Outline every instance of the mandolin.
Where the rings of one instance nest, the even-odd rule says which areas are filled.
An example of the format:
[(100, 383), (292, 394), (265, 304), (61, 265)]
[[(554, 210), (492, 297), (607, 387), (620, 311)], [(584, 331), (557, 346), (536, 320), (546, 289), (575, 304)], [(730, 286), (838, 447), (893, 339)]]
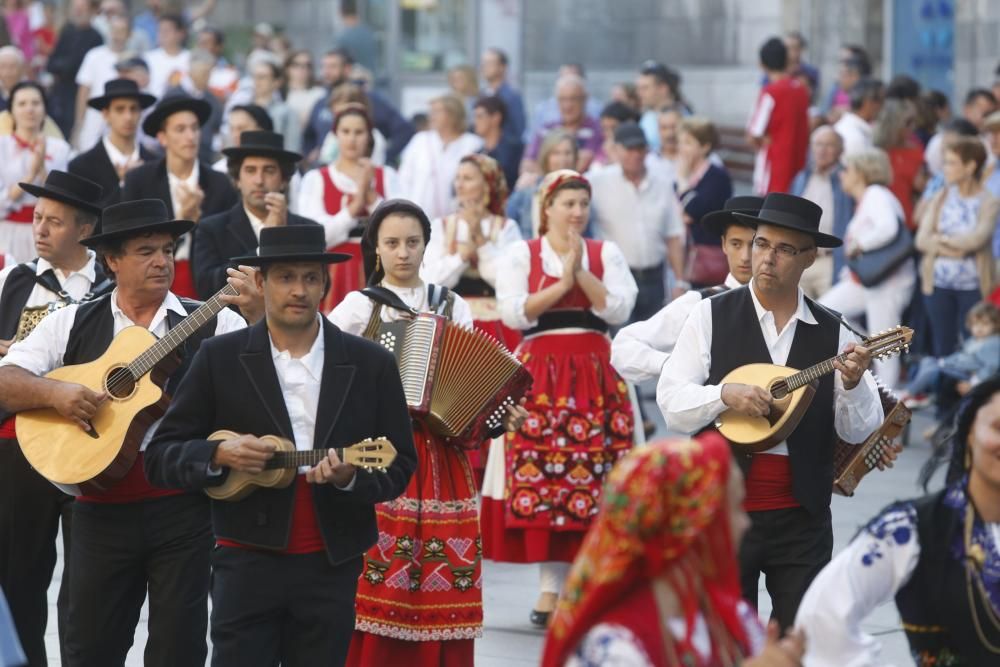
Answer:
[(845, 442), (838, 437), (834, 449), (834, 472), (833, 493), (844, 496), (853, 496), (863, 477), (876, 468), (881, 461), (883, 453), (893, 446), (894, 442), (905, 431), (913, 413), (885, 387), (879, 383), (879, 393), (885, 416), (884, 423), (860, 445)]
[[(771, 448), (784, 441), (795, 430), (812, 401), (819, 379), (835, 370), (834, 363), (844, 361), (848, 354), (841, 354), (801, 371), (772, 364), (750, 364), (734, 369), (722, 379), (720, 385), (735, 383), (759, 386), (767, 390), (773, 398), (769, 415), (762, 417), (751, 417), (728, 409), (718, 416), (714, 425), (742, 453), (758, 453)], [(902, 325), (865, 339), (862, 344), (871, 351), (873, 359), (881, 359), (907, 350), (914, 331)]]
[[(205, 493), (214, 500), (229, 501), (241, 500), (259, 487), (274, 488), (286, 488), (294, 480), (299, 466), (315, 466), (328, 455), (328, 449), (318, 449), (298, 451), (291, 440), (266, 434), (259, 439), (273, 443), (276, 447), (274, 455), (266, 464), (263, 472), (255, 474), (231, 470), (222, 485), (205, 488)], [(395, 460), (397, 452), (388, 439), (381, 437), (367, 439), (347, 447), (335, 449), (341, 461), (352, 464), (369, 472), (378, 471), (383, 472)], [(238, 437), (237, 433), (221, 429), (210, 435), (208, 440), (226, 440)]]
[(16, 421), (17, 440), (26, 459), (40, 474), (68, 494), (79, 495), (105, 491), (128, 473), (135, 461), (146, 432), (165, 412), (170, 400), (162, 388), (180, 360), (173, 352), (226, 306), (221, 296), (239, 294), (231, 285), (227, 285), (159, 339), (142, 326), (130, 326), (116, 336), (101, 357), (89, 363), (66, 366), (53, 370), (45, 376), (50, 379), (80, 384), (108, 396), (90, 422), (90, 431), (85, 431), (53, 409), (36, 409), (18, 413)]

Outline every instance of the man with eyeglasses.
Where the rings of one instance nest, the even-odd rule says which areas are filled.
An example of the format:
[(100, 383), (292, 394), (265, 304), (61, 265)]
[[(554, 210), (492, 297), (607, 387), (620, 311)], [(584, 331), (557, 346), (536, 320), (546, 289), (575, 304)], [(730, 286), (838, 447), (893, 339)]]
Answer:
[[(868, 370), (872, 356), (841, 323), (839, 317), (806, 297), (798, 285), (803, 271), (815, 262), (818, 247), (840, 247), (842, 240), (819, 231), (821, 207), (800, 197), (777, 193), (768, 195), (758, 215), (734, 213), (734, 217), (756, 228), (751, 256), (753, 278), (749, 284), (701, 301), (687, 320), (660, 375), (656, 397), (669, 429), (693, 434), (711, 425), (727, 408), (756, 418), (769, 414), (773, 400), (769, 392), (757, 386), (720, 382), (730, 371), (750, 363), (770, 363), (802, 369), (847, 352), (845, 361), (833, 363), (837, 371), (819, 379), (811, 406), (788, 439), (763, 453), (736, 456), (746, 476), (746, 506), (753, 524), (740, 549), (742, 595), (756, 606), (761, 572), (773, 605), (773, 616), (786, 630), (793, 622), (797, 608), (810, 582), (831, 558), (833, 542), (830, 508), (835, 435), (848, 442), (862, 443), (882, 422), (883, 414), (875, 382)], [(882, 461), (889, 466), (896, 454), (890, 451)]]

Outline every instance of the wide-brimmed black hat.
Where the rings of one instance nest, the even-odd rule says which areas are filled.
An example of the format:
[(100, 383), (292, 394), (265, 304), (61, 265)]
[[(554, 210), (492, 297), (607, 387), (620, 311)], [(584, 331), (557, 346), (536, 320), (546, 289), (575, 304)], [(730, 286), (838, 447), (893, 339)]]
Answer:
[(48, 173), (44, 185), (37, 185), (29, 183), (18, 183), (19, 187), (26, 192), (40, 198), (46, 198), (56, 200), (87, 212), (100, 215), (102, 210), (98, 203), (104, 193), (103, 189), (100, 185), (89, 180), (63, 171), (53, 170)]
[(196, 115), (200, 126), (204, 126), (211, 115), (212, 109), (208, 102), (183, 94), (174, 94), (163, 97), (142, 123), (142, 130), (146, 135), (155, 136), (162, 128), (164, 123), (169, 116), (180, 111), (191, 111)]
[(320, 262), (326, 264), (340, 263), (352, 259), (351, 255), (344, 253), (326, 253), (326, 240), (324, 228), (319, 225), (287, 225), (275, 227), (264, 227), (260, 233), (258, 254), (231, 258), (232, 263), (255, 266), (276, 262)]
[(798, 196), (781, 193), (772, 193), (767, 195), (759, 212), (755, 215), (733, 212), (735, 218), (755, 228), (761, 224), (781, 227), (809, 235), (814, 239), (818, 247), (834, 248), (842, 246), (842, 240), (834, 236), (819, 231), (819, 225), (822, 214), (822, 208), (813, 202)]
[(189, 220), (171, 219), (165, 203), (158, 199), (142, 199), (123, 202), (103, 209), (101, 233), (83, 239), (81, 243), (91, 248), (109, 240), (134, 237), (149, 233), (163, 232), (172, 234), (175, 238), (191, 230), (195, 223)]
[(281, 162), (297, 163), (302, 159), (302, 155), (298, 153), (284, 149), (284, 140), (282, 135), (274, 132), (262, 130), (244, 131), (240, 136), (240, 145), (221, 150), (228, 159), (237, 160), (248, 156), (265, 157), (273, 158)]
[(106, 82), (103, 95), (91, 98), (87, 103), (92, 109), (102, 110), (109, 106), (113, 99), (128, 98), (136, 99), (141, 109), (145, 109), (156, 103), (156, 97), (140, 90), (136, 82), (130, 79), (118, 78)]
[(728, 199), (724, 204), (724, 209), (705, 214), (701, 219), (700, 223), (702, 227), (711, 233), (720, 237), (724, 234), (728, 226), (732, 224), (747, 225), (744, 221), (735, 219), (733, 214), (737, 212), (750, 215), (754, 215), (759, 212), (765, 199), (757, 196), (736, 196)]

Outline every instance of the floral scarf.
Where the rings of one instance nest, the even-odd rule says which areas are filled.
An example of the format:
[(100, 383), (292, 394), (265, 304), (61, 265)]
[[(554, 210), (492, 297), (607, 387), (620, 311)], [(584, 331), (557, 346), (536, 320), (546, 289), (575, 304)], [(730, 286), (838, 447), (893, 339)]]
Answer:
[(495, 159), (483, 154), (471, 154), (462, 158), (461, 162), (474, 164), (480, 171), (485, 179), (487, 195), (486, 209), (496, 216), (505, 216), (506, 205), (509, 192), (505, 177), (499, 164)]

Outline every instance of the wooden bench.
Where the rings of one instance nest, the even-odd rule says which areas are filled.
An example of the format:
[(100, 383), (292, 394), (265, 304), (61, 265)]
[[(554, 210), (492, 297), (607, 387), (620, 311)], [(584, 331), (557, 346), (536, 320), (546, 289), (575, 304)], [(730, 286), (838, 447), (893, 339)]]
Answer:
[(720, 142), (717, 151), (734, 182), (752, 184), (756, 151), (747, 141), (745, 128), (736, 126), (718, 126)]

